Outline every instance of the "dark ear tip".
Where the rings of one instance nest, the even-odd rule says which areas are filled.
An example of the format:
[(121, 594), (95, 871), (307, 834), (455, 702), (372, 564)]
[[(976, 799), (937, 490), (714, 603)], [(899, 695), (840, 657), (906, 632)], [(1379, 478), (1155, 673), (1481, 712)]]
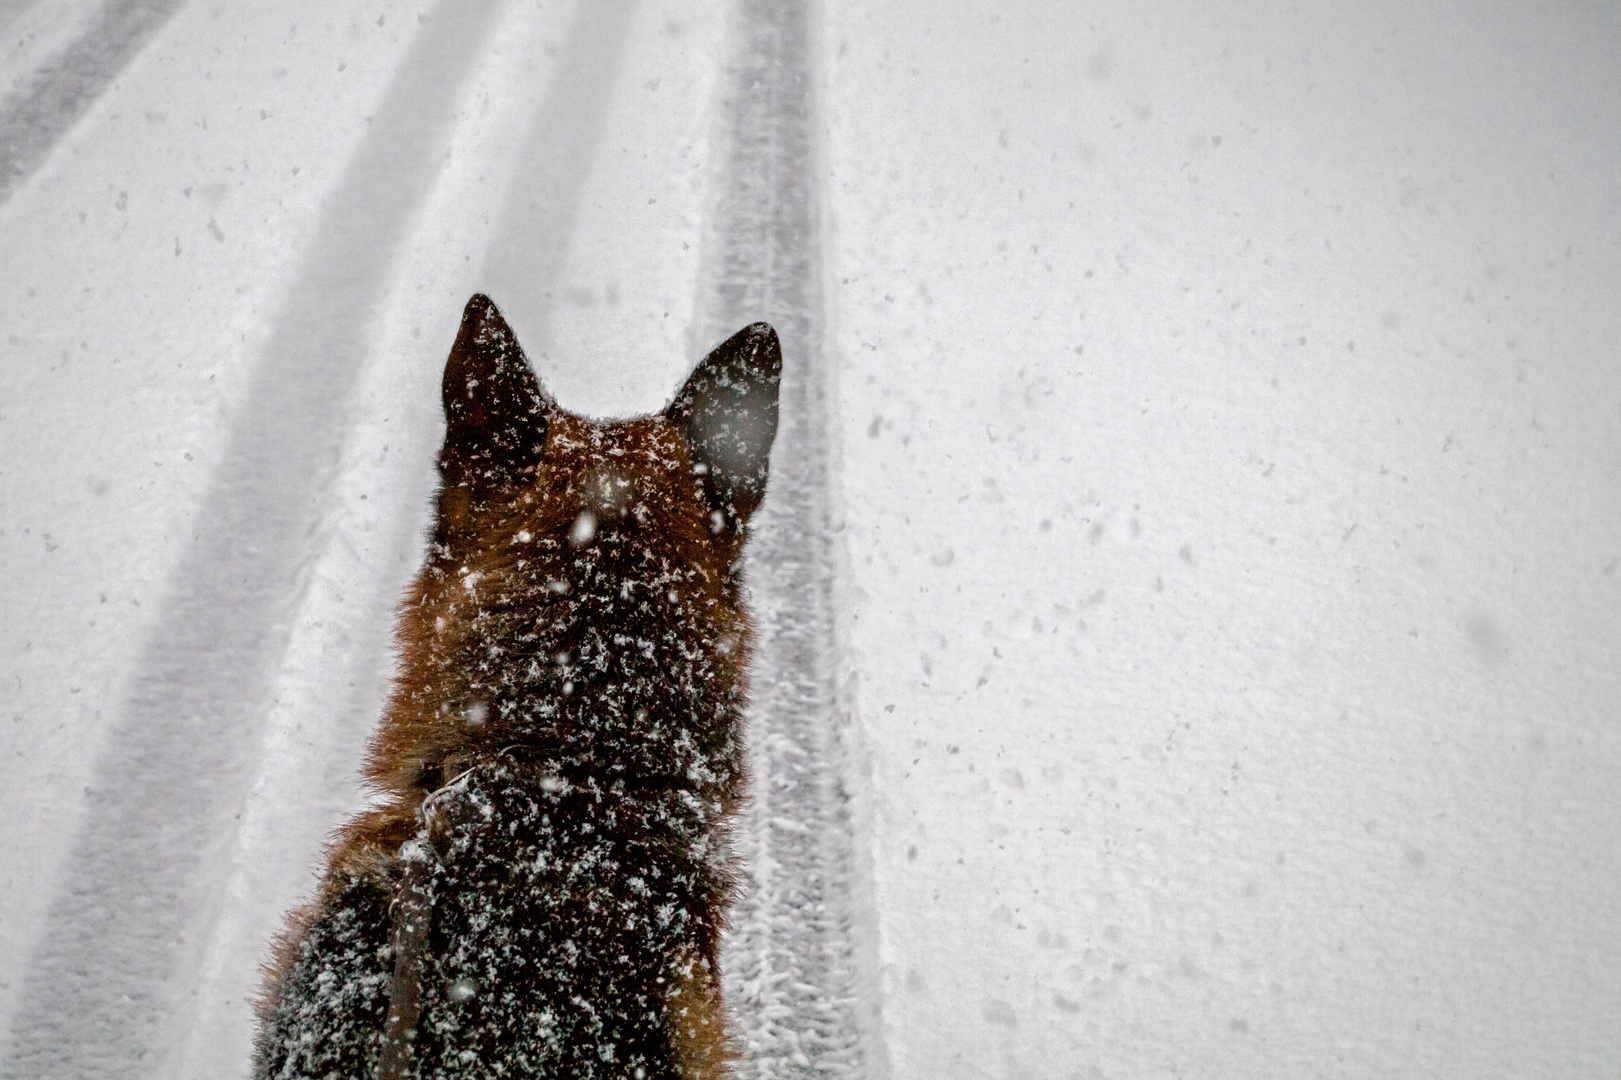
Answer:
[(764, 365), (759, 365), (768, 374), (776, 374), (780, 372), (782, 357), (779, 337), (773, 327), (768, 323), (761, 321), (748, 325), (737, 336), (743, 338), (746, 345), (755, 347), (755, 358), (760, 359), (759, 347), (763, 346)]
[(466, 304), (462, 317), (462, 323), (478, 323), (483, 321), (492, 313), (498, 314), (496, 307), (489, 297), (481, 293), (474, 293)]

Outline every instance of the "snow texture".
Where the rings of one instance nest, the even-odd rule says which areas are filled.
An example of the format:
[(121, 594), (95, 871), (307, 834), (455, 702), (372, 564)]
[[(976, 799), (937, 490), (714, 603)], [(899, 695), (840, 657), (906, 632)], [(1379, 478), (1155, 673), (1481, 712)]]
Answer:
[(710, 335), (752, 312), (774, 323), (783, 341), (782, 420), (772, 458), (772, 481), (750, 554), (750, 583), (758, 630), (749, 740), (755, 786), (739, 842), (748, 878), (723, 955), (729, 1003), (741, 1013), (739, 1027), (745, 1046), (739, 1076), (861, 1075), (866, 1069), (862, 1037), (868, 1021), (858, 997), (861, 974), (855, 950), (863, 910), (848, 786), (852, 749), (838, 702), (833, 599), (828, 385), (824, 364), (820, 209), (817, 202), (813, 41), (808, 4), (760, 1), (741, 5), (725, 102), (715, 224), (708, 236), (706, 296), (696, 324)]
[(781, 426), (748, 571), (758, 631), (748, 746), (755, 798), (736, 835), (746, 883), (723, 954), (745, 1075), (1609, 1077), (1621, 1059), (1620, 847), (1621, 461), (1621, 216), (1614, 197), (1621, 26), (1603, 6), (1283, 3), (699, 4), (681, 0), (291, 0), (249, 5), (42, 0), (0, 7), (0, 606), (0, 1077), (248, 1076), (256, 966), (283, 915), (311, 893), (325, 835), (364, 803), (353, 777), (390, 682), (392, 609), (420, 557), (439, 428), (438, 379), (466, 296), (494, 295), (557, 399), (598, 416), (657, 410), (708, 346), (760, 318), (777, 327), (785, 352)]
[(1621, 549), (1620, 211), (1613, 192), (1621, 34), (1613, 10), (1417, 3), (1029, 3), (992, 8), (831, 0), (826, 10), (828, 168), (842, 456), (839, 513), (849, 557), (848, 651), (870, 764), (884, 1053), (895, 1076), (1602, 1077), (1621, 1061), (1621, 945), (1614, 919), (1621, 876), (1621, 727)]

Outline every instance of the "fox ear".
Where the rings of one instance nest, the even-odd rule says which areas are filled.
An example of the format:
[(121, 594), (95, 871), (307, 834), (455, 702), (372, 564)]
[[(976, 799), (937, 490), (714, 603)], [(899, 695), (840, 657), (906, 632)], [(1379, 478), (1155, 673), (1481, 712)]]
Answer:
[(438, 464), (446, 487), (471, 488), (470, 494), (488, 492), (539, 461), (553, 403), (534, 376), (512, 330), (488, 297), (476, 293), (468, 302), (443, 375), (442, 396), (448, 431)]
[(770, 450), (776, 433), (782, 357), (778, 335), (767, 323), (750, 324), (711, 352), (693, 372), (663, 415), (685, 431), (701, 488), (710, 507), (720, 514), (714, 531), (739, 531), (758, 507), (766, 490)]

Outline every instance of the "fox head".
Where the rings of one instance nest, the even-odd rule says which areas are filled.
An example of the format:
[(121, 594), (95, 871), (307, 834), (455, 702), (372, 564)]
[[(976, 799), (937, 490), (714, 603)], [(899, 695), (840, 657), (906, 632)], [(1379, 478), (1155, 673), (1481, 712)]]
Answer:
[[(569, 781), (611, 783), (712, 773), (736, 752), (751, 631), (741, 598), (742, 553), (751, 517), (763, 501), (777, 420), (781, 352), (776, 333), (763, 322), (746, 327), (705, 357), (663, 412), (627, 420), (596, 421), (561, 409), (536, 379), (511, 329), (487, 296), (474, 295), (467, 305), (441, 384), (447, 431), (437, 462), (441, 480), (427, 561), (401, 611), (401, 672), (390, 714), (373, 747), (369, 775), (383, 788), (431, 790), (480, 753), (497, 751), (532, 758)], [(712, 776), (723, 788), (741, 784), (741, 777)]]

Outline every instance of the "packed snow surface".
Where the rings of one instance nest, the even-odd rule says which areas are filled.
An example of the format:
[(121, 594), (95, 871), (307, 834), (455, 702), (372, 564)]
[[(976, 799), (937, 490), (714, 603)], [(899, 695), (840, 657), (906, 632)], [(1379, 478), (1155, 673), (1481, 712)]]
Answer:
[(231, 7), (174, 0), (0, 2), (0, 696), (0, 1077), (246, 1076), (257, 963), (283, 914), (311, 889), (324, 837), (364, 800), (354, 777), (389, 681), (393, 605), (417, 564), (439, 438), (438, 378), (468, 295), (491, 293), (559, 402), (590, 415), (658, 409), (710, 344), (761, 318), (784, 337), (784, 417), (748, 571), (761, 633), (750, 725), (756, 803), (738, 844), (749, 888), (735, 911), (727, 982), (748, 1076), (1612, 1076), (1621, 1060), (1621, 731), (1621, 304), (1621, 216), (1612, 179), (1621, 133), (1621, 22), (1594, 5), (1026, 3), (695, 3), (690, 0), (291, 0)]

